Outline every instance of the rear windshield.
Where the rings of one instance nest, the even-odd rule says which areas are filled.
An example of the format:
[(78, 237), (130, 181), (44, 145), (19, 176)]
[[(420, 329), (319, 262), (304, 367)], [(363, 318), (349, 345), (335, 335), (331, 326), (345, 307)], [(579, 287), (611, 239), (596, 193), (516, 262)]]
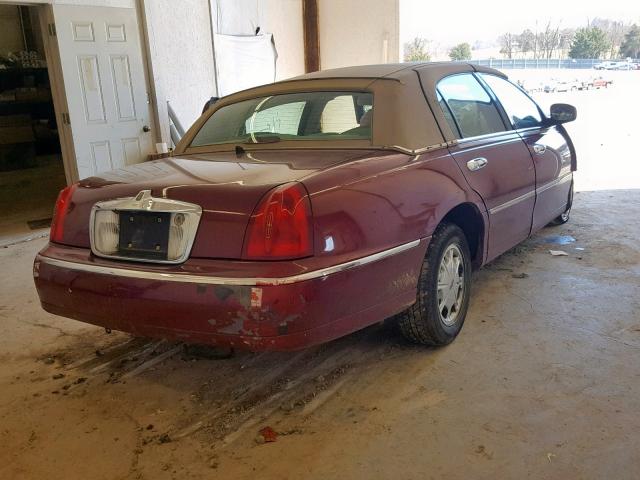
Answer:
[(373, 94), (366, 92), (338, 92), (317, 91), (300, 93), (283, 94), (246, 100), (225, 106), (216, 111), (204, 124), (192, 140), (191, 147), (231, 143), (269, 143), (281, 141), (302, 140), (370, 140), (373, 111)]

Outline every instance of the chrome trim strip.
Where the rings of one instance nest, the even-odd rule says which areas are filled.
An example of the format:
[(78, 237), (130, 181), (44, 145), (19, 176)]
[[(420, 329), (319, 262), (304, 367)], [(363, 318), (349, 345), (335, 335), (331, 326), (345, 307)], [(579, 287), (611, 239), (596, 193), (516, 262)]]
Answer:
[(571, 172), (561, 177), (557, 178), (543, 185), (537, 189), (537, 193), (539, 193), (543, 192), (547, 190), (568, 180), (571, 176)]
[(415, 240), (362, 258), (361, 258), (330, 267), (287, 277), (267, 278), (254, 278), (214, 277), (212, 276), (135, 270), (121, 267), (79, 263), (38, 255), (35, 261), (62, 268), (98, 274), (157, 281), (162, 281), (203, 284), (246, 286), (269, 286), (290, 284), (318, 278), (323, 278), (329, 275), (341, 272), (378, 261), (411, 249), (419, 245), (422, 240)]
[(470, 137), (465, 137), (457, 139), (457, 143), (462, 146), (467, 143), (471, 143), (471, 142), (489, 139), (493, 137), (497, 138), (503, 136), (513, 136), (513, 134), (517, 134), (516, 130), (511, 129), (507, 130), (503, 130), (498, 132), (494, 132), (486, 134), (478, 135)]
[(389, 150), (393, 150), (412, 155), (419, 155), (433, 150), (442, 149), (452, 146), (456, 145), (458, 141), (448, 141), (450, 142), (445, 142), (428, 146), (413, 149), (399, 145), (395, 145), (383, 146), (379, 148)]
[(493, 214), (497, 213), (506, 208), (508, 208), (535, 195), (543, 192), (570, 179), (572, 171), (571, 172), (563, 176), (555, 179), (541, 186), (536, 189), (529, 192), (490, 209), (488, 213)]
[(508, 201), (493, 208), (489, 209), (489, 213), (493, 215), (505, 209), (515, 205), (536, 195), (536, 191), (534, 190), (526, 193), (525, 194)]

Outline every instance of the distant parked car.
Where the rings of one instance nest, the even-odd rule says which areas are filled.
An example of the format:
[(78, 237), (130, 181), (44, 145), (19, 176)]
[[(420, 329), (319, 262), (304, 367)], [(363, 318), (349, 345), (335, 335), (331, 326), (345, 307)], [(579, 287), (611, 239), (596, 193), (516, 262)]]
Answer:
[(596, 64), (593, 68), (597, 70), (615, 70), (616, 68), (616, 64), (617, 62), (610, 61), (607, 61)]
[(544, 85), (541, 81), (525, 80), (518, 80), (517, 83), (522, 89), (528, 93), (532, 93), (539, 92), (543, 91)]
[(559, 82), (557, 86), (556, 91), (561, 92), (578, 90), (581, 86), (581, 82), (576, 79), (571, 79), (567, 80), (563, 80)]
[(610, 79), (607, 79), (603, 77), (599, 77), (592, 80), (592, 86), (595, 88), (606, 88), (614, 82)]
[(556, 91), (557, 86), (558, 82), (557, 80), (552, 78), (552, 79), (547, 80), (544, 84), (543, 91), (546, 93), (552, 93)]
[(633, 70), (634, 66), (631, 62), (625, 61), (621, 62), (615, 62), (615, 70), (626, 70), (624, 71)]
[(172, 157), (132, 166), (84, 179), (64, 189), (57, 200), (49, 243), (35, 258), (33, 275), (43, 308), (51, 313), (138, 335), (259, 350), (293, 350), (328, 341), (395, 316), (404, 335), (414, 342), (442, 346), (452, 341), (463, 326), (470, 298), (472, 269), (487, 263), (550, 223), (567, 223), (573, 199), (573, 172), (576, 168), (575, 149), (563, 125), (577, 118), (575, 108), (563, 103), (551, 105), (549, 116), (502, 72), (475, 65), (448, 62), (349, 67), (310, 74), (228, 95), (208, 108), (179, 142)]
[(593, 87), (593, 77), (590, 77), (590, 78), (578, 81), (578, 89), (581, 90), (588, 90)]
[(544, 90), (545, 93), (562, 92), (573, 91), (577, 90), (581, 87), (581, 83), (576, 79), (566, 80), (556, 80), (552, 79), (545, 85)]

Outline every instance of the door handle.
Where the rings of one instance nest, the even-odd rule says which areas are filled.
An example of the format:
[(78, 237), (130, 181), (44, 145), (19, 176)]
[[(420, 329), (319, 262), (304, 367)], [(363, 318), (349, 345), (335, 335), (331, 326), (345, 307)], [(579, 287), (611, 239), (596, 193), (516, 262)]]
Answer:
[(147, 133), (150, 132), (151, 128), (147, 125), (144, 125), (142, 128), (143, 132)]
[(535, 153), (541, 155), (545, 153), (547, 148), (545, 145), (539, 144), (534, 144), (533, 147)]
[(482, 157), (478, 157), (467, 162), (467, 168), (471, 171), (476, 171), (486, 166), (488, 162), (487, 158)]

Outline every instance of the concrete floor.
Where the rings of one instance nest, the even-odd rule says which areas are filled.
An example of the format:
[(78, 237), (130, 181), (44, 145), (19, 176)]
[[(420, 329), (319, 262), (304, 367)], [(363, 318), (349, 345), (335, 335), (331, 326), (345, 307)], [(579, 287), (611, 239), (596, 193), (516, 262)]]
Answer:
[(42, 229), (34, 228), (27, 223), (29, 221), (50, 219), (58, 193), (66, 184), (61, 155), (43, 155), (38, 158), (38, 166), (19, 170), (0, 172), (0, 211), (4, 213), (0, 218), (0, 246), (23, 239), (41, 235), (48, 232), (48, 228)]
[[(604, 136), (594, 139), (584, 131), (595, 131), (596, 113), (573, 126), (585, 171), (580, 181), (591, 190), (577, 193), (571, 221), (564, 226), (547, 228), (475, 274), (471, 304), (465, 327), (454, 344), (442, 349), (426, 349), (404, 343), (388, 321), (318, 348), (291, 354), (237, 354), (230, 358), (210, 358), (212, 351), (185, 352), (180, 345), (139, 340), (47, 314), (40, 309), (31, 279), (31, 260), (46, 238), (0, 248), (3, 282), (0, 286), (0, 316), (4, 328), (0, 340), (0, 478), (33, 479), (216, 478), (407, 479), (448, 478), (635, 479), (640, 468), (640, 245), (640, 178), (629, 175), (637, 165), (637, 155), (616, 155), (633, 147), (633, 122), (619, 124), (616, 138), (608, 134), (614, 127), (603, 125)], [(581, 111), (602, 112), (611, 107), (613, 94), (629, 99), (630, 88), (616, 93), (587, 92), (574, 103), (585, 102)], [(256, 433), (266, 425), (281, 433), (275, 443), (257, 444)], [(558, 235), (574, 237), (575, 243), (555, 244)], [(567, 257), (550, 256), (549, 248), (567, 251)], [(617, 152), (602, 158), (597, 152)]]
[[(635, 479), (640, 462), (640, 355), (640, 260), (638, 212), (640, 208), (640, 190), (579, 193), (571, 224), (546, 229), (475, 275), (472, 302), (465, 327), (457, 340), (447, 348), (433, 350), (407, 345), (390, 326), (376, 326), (319, 348), (295, 354), (239, 354), (225, 360), (186, 355), (177, 346), (137, 340), (45, 314), (39, 308), (31, 283), (30, 261), (46, 240), (41, 239), (0, 250), (4, 273), (13, 279), (0, 290), (4, 331), (0, 341), (0, 415), (4, 447), (0, 451), (0, 478), (204, 478), (214, 465), (217, 478), (277, 478), (595, 478)], [(267, 424), (282, 434), (274, 444), (257, 445), (253, 438)], [(561, 246), (548, 242), (558, 235), (572, 235), (577, 242)], [(549, 248), (567, 250), (568, 257), (551, 257)]]

